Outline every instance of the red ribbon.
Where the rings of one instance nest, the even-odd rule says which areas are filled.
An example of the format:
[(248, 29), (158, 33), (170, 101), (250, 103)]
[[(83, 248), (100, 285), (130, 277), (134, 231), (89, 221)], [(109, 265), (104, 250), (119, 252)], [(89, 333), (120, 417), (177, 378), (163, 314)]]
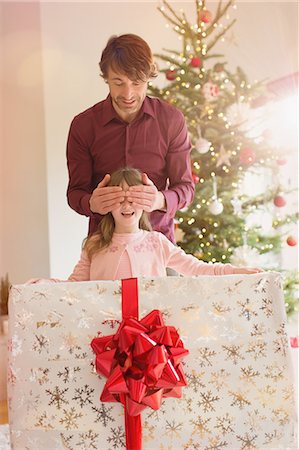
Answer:
[(91, 341), (91, 346), (96, 355), (96, 372), (108, 378), (100, 397), (101, 402), (121, 402), (125, 407), (126, 450), (142, 450), (142, 440), (141, 411), (148, 406), (155, 410), (159, 410), (163, 397), (175, 397), (180, 398), (182, 386), (187, 385), (181, 361), (189, 352), (184, 347), (177, 330), (171, 326), (165, 326), (161, 312), (157, 310), (152, 311), (142, 319), (138, 321), (138, 295), (137, 278), (122, 280), (122, 315), (123, 319), (115, 335), (95, 338)]

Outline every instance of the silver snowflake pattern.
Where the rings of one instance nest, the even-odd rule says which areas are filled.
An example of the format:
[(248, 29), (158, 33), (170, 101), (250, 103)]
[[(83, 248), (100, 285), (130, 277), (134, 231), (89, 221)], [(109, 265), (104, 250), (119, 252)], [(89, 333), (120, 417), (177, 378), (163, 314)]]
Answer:
[(214, 402), (217, 402), (220, 398), (217, 396), (213, 396), (211, 391), (210, 390), (206, 392), (200, 392), (201, 401), (200, 399), (198, 402), (199, 407), (201, 407), (205, 413), (209, 411), (215, 411), (214, 404)]
[(107, 325), (110, 327), (108, 328), (114, 329), (119, 326), (121, 322), (120, 321), (120, 320), (115, 319), (111, 318), (113, 319), (104, 319), (106, 320), (102, 321), (102, 325)]
[(257, 340), (253, 341), (255, 342), (249, 343), (248, 351), (247, 349), (246, 352), (252, 355), (255, 361), (263, 357), (266, 357), (267, 355), (266, 351), (267, 349), (267, 345), (265, 341)]
[(166, 424), (165, 429), (166, 430), (164, 434), (171, 437), (172, 440), (175, 437), (180, 437), (180, 431), (182, 430), (183, 424), (182, 422), (177, 422), (174, 420), (170, 421), (166, 420)]
[(247, 405), (251, 405), (251, 403), (245, 396), (245, 394), (240, 391), (238, 392), (229, 391), (230, 396), (232, 396), (233, 400), (231, 404), (231, 406), (236, 406), (240, 409), (242, 409)]
[(266, 285), (269, 284), (269, 280), (265, 279), (266, 278), (261, 278), (257, 283), (255, 286), (254, 292), (257, 293), (266, 293)]
[(62, 404), (68, 404), (69, 402), (64, 398), (65, 392), (69, 391), (68, 390), (68, 388), (64, 389), (65, 390), (60, 390), (58, 386), (55, 386), (55, 388), (53, 391), (49, 390), (46, 390), (46, 392), (51, 398), (50, 402), (49, 403), (48, 402), (49, 406), (53, 404), (54, 405), (59, 409), (61, 408)]
[(198, 351), (200, 355), (197, 359), (199, 359), (200, 368), (201, 367), (212, 366), (212, 364), (211, 360), (216, 354), (216, 352), (207, 347), (202, 347), (198, 349)]
[(245, 433), (245, 435), (243, 436), (236, 435), (237, 439), (241, 442), (241, 450), (258, 450), (258, 448), (255, 444), (254, 442), (258, 436), (256, 435), (250, 435), (249, 433)]
[(75, 408), (71, 407), (69, 410), (63, 409), (63, 417), (58, 421), (68, 430), (76, 428), (78, 428), (77, 420), (83, 416), (81, 412), (77, 413)]
[(282, 408), (278, 408), (274, 410), (272, 410), (272, 411), (275, 417), (275, 419), (274, 420), (278, 422), (280, 426), (287, 425), (285, 424), (289, 423), (290, 419), (288, 411)]
[(159, 421), (161, 417), (161, 415), (164, 415), (166, 413), (164, 405), (162, 404), (161, 408), (158, 410), (149, 410), (146, 417), (147, 419), (154, 418), (155, 421)]
[(241, 380), (245, 380), (247, 382), (255, 385), (256, 376), (257, 377), (259, 377), (260, 373), (261, 372), (256, 371), (251, 367), (253, 366), (249, 366), (245, 367), (241, 367), (241, 373), (240, 378)]
[(122, 427), (118, 426), (120, 427), (110, 429), (110, 435), (107, 439), (107, 442), (111, 443), (114, 449), (115, 448), (120, 448), (125, 446), (125, 433)]
[(217, 315), (222, 316), (226, 313), (230, 312), (231, 311), (231, 307), (227, 305), (223, 302), (217, 302), (219, 303), (214, 302), (212, 303), (213, 309), (213, 313)]
[(36, 322), (36, 327), (39, 328), (43, 327), (48, 326), (51, 328), (60, 327), (61, 325), (61, 323), (60, 323), (63, 316), (62, 314), (55, 312), (57, 311), (53, 311), (49, 313), (46, 320)]
[(267, 297), (262, 299), (262, 305), (260, 309), (263, 311), (267, 318), (271, 317), (273, 314), (273, 302), (271, 298)]
[(226, 351), (227, 355), (226, 360), (231, 360), (235, 365), (239, 362), (240, 358), (242, 360), (246, 359), (241, 355), (240, 350), (242, 346), (238, 345), (239, 346), (232, 344), (234, 345), (227, 346), (229, 345), (222, 345), (222, 348)]
[(48, 382), (49, 380), (49, 369), (47, 368), (30, 368), (31, 374), (29, 378), (29, 381), (33, 382), (37, 382), (36, 381), (41, 385)]
[(79, 404), (81, 408), (82, 408), (88, 404), (92, 404), (91, 398), (92, 394), (94, 391), (94, 389), (89, 387), (90, 386), (86, 385), (82, 388), (76, 388), (75, 391), (76, 395), (71, 399), (78, 401)]
[(188, 381), (188, 387), (192, 389), (194, 392), (198, 392), (199, 388), (204, 388), (205, 386), (205, 385), (201, 380), (201, 379), (204, 374), (204, 372), (197, 373), (196, 371), (192, 370), (192, 372), (190, 373), (186, 373), (186, 377)]
[(31, 319), (33, 316), (33, 314), (23, 309), (18, 313), (16, 315), (16, 327), (21, 327), (24, 331), (28, 325), (29, 324), (31, 323)]
[(211, 431), (208, 426), (209, 422), (210, 422), (211, 418), (204, 418), (200, 416), (198, 416), (196, 420), (191, 420), (190, 422), (193, 426), (192, 436), (193, 434), (199, 435), (202, 440), (204, 438), (206, 434), (210, 434), (212, 432)]
[(268, 385), (258, 390), (258, 398), (263, 407), (269, 406), (269, 405), (273, 404), (273, 399), (275, 392), (276, 394), (276, 389), (269, 385)]
[(48, 350), (49, 344), (49, 339), (48, 339), (43, 335), (35, 335), (35, 339), (36, 339), (33, 345), (33, 350), (38, 352), (40, 355), (43, 350), (45, 350), (48, 354), (49, 352), (49, 348)]
[(209, 444), (204, 447), (204, 450), (221, 450), (226, 447), (227, 447), (228, 443), (224, 440), (223, 440), (218, 436), (208, 437)]
[(145, 421), (143, 424), (143, 434), (142, 438), (144, 442), (150, 441), (154, 440), (155, 436), (155, 431), (156, 427), (154, 425), (150, 425), (149, 422)]
[(278, 338), (274, 340), (274, 349), (275, 353), (279, 353), (283, 355), (284, 356), (286, 356), (286, 350), (288, 347), (288, 338), (285, 329), (285, 323), (282, 323), (276, 333), (278, 336)]
[(210, 380), (212, 384), (214, 384), (217, 391), (220, 391), (222, 388), (227, 386), (228, 385), (226, 381), (225, 381), (230, 375), (230, 373), (226, 372), (225, 369), (221, 368), (218, 372), (213, 372), (212, 371)]
[(55, 421), (55, 416), (48, 417), (46, 411), (44, 411), (42, 415), (37, 418), (37, 421), (34, 426), (38, 428), (43, 428), (41, 429), (47, 430), (54, 429), (54, 428), (51, 422), (53, 422), (54, 419)]
[(271, 444), (272, 444), (272, 448), (274, 448), (273, 445), (279, 443), (279, 442), (283, 436), (283, 432), (278, 432), (278, 430), (276, 429), (271, 433), (265, 433), (265, 442), (263, 443), (264, 445)]
[(264, 324), (253, 324), (252, 330), (251, 332), (251, 336), (254, 337), (262, 337), (266, 332), (266, 328)]
[(73, 450), (73, 446), (72, 448), (71, 443), (73, 436), (74, 435), (65, 436), (64, 433), (60, 433), (60, 436), (63, 447), (66, 450)]
[(183, 450), (199, 450), (203, 447), (201, 447), (201, 443), (195, 442), (194, 442), (192, 438), (190, 439), (189, 439), (187, 443), (184, 445)]
[(233, 417), (226, 413), (225, 415), (220, 417), (216, 417), (216, 423), (215, 428), (218, 428), (221, 432), (224, 435), (228, 433), (232, 433), (234, 432), (233, 425)]
[(193, 400), (192, 398), (184, 397), (181, 400), (182, 404), (184, 404), (186, 405), (183, 405), (184, 411), (188, 412), (186, 413), (191, 413), (193, 409)]
[(244, 316), (248, 322), (249, 321), (253, 318), (251, 317), (257, 316), (257, 314), (250, 302), (250, 299), (247, 298), (244, 302), (238, 301), (237, 300), (237, 304), (241, 306), (241, 311), (239, 315), (239, 317), (240, 317)]
[(62, 380), (65, 384), (71, 382), (76, 382), (77, 380), (76, 372), (77, 373), (81, 371), (81, 369), (78, 365), (77, 367), (69, 368), (71, 367), (64, 367), (64, 368), (63, 372), (59, 371), (57, 374), (58, 377), (62, 379)]
[(100, 422), (106, 427), (109, 422), (109, 421), (114, 422), (115, 420), (111, 414), (112, 409), (113, 411), (113, 406), (107, 407), (103, 402), (100, 407), (101, 408), (93, 407), (92, 406), (92, 410), (96, 413), (97, 416), (94, 422)]
[(18, 335), (14, 334), (12, 337), (10, 343), (9, 341), (9, 345), (12, 355), (14, 357), (22, 353), (22, 340)]
[(91, 430), (87, 431), (89, 432), (84, 433), (80, 433), (79, 437), (81, 440), (75, 444), (77, 445), (75, 446), (79, 446), (81, 450), (88, 450), (93, 449), (98, 450), (99, 448), (97, 445), (96, 441), (99, 436), (99, 434), (94, 432)]
[(257, 432), (263, 429), (264, 423), (265, 419), (266, 421), (266, 416), (264, 416), (260, 414), (258, 409), (255, 409), (255, 410), (247, 412), (247, 418), (245, 422), (244, 423), (248, 429), (252, 432)]
[(265, 377), (268, 378), (272, 379), (275, 383), (284, 378), (285, 366), (279, 366), (272, 364), (274, 365), (268, 366), (266, 366)]

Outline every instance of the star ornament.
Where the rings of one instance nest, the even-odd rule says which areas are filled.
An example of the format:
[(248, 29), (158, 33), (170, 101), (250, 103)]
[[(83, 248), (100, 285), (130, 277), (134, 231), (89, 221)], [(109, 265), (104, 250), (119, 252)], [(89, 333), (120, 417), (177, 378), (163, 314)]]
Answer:
[(229, 161), (230, 155), (225, 149), (223, 145), (223, 143), (220, 148), (219, 153), (217, 160), (216, 166), (217, 168), (223, 165), (230, 166), (231, 166), (230, 159)]

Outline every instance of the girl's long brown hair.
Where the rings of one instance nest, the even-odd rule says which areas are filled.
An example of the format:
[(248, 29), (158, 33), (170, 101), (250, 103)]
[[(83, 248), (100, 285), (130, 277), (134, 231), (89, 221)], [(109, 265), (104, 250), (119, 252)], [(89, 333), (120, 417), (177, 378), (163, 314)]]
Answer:
[[(86, 238), (83, 244), (83, 248), (87, 253), (90, 260), (94, 253), (107, 247), (110, 243), (112, 239), (115, 228), (115, 223), (111, 211), (104, 216), (99, 224), (96, 232)], [(143, 184), (142, 181), (142, 175), (140, 171), (132, 168), (126, 167), (127, 168), (120, 169), (111, 174), (111, 178), (107, 186), (121, 186), (123, 182), (126, 182), (128, 186), (139, 185)], [(143, 211), (139, 223), (139, 227), (150, 232), (152, 229), (147, 213)]]

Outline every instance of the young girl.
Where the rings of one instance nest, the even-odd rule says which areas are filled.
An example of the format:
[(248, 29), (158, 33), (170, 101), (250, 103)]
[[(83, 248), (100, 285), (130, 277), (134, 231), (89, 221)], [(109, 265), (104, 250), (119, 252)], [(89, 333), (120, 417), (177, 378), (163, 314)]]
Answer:
[(87, 238), (84, 243), (81, 257), (67, 281), (108, 280), (112, 280), (136, 277), (166, 276), (166, 267), (170, 267), (185, 276), (204, 275), (249, 274), (260, 272), (258, 268), (242, 268), (220, 263), (209, 264), (199, 260), (193, 256), (186, 253), (167, 239), (161, 232), (151, 231), (149, 220), (146, 213), (127, 200), (129, 186), (142, 185), (142, 175), (137, 169), (125, 168), (112, 173), (109, 186), (121, 186), (124, 192), (125, 200), (110, 213), (106, 214), (101, 221), (96, 232)]

